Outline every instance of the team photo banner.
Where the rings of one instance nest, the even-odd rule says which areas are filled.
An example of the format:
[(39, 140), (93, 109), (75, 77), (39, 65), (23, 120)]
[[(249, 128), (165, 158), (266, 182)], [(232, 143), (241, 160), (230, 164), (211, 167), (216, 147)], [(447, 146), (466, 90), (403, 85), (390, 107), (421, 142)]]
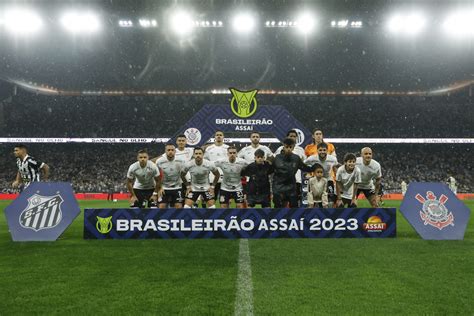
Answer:
[(396, 208), (311, 209), (305, 208), (283, 209), (170, 209), (85, 209), (84, 220), (84, 239), (178, 239), (223, 238), (232, 239), (239, 238), (383, 238), (396, 237)]

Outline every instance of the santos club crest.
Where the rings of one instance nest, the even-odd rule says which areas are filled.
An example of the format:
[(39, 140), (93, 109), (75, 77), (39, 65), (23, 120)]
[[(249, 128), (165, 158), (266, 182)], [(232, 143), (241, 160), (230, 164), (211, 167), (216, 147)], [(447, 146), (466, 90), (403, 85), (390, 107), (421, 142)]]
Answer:
[(21, 226), (35, 231), (39, 231), (43, 229), (49, 229), (55, 227), (61, 222), (62, 216), (61, 205), (63, 202), (63, 198), (59, 194), (52, 196), (42, 196), (34, 193), (28, 200), (28, 205), (21, 213), (19, 220)]
[(422, 209), (420, 212), (420, 218), (424, 221), (424, 225), (428, 225), (428, 224), (441, 230), (449, 225), (454, 226), (454, 215), (446, 208), (445, 204), (448, 200), (447, 196), (443, 194), (440, 196), (439, 201), (432, 191), (428, 191), (426, 194), (426, 200), (421, 194), (417, 194), (415, 197), (419, 202), (423, 204)]

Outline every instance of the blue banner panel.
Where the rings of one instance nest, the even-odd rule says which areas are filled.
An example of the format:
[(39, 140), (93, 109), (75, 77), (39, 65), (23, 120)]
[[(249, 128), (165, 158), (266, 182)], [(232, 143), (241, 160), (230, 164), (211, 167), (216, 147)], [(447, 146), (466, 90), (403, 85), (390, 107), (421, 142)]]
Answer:
[(288, 208), (276, 209), (178, 209), (170, 208), (168, 209), (85, 209), (84, 220), (84, 239), (125, 239), (186, 238), (190, 239), (199, 238), (355, 238), (377, 238), (396, 237), (396, 208), (363, 208), (329, 209)]
[(6, 218), (13, 241), (55, 241), (67, 228), (80, 213), (80, 209), (74, 194), (70, 183), (60, 182), (32, 182), (5, 210)]
[(242, 118), (238, 116), (232, 110), (232, 104), (226, 104), (222, 105), (204, 105), (185, 125), (180, 128), (172, 138), (174, 141), (180, 133), (186, 135), (188, 145), (193, 146), (201, 146), (211, 138), (217, 130), (225, 132), (241, 132), (247, 135), (254, 131), (264, 133), (270, 133), (282, 141), (289, 130), (296, 130), (298, 134), (297, 144), (303, 147), (311, 142), (311, 131), (307, 129), (304, 125), (293, 117), (283, 106), (277, 105), (259, 105), (254, 114), (249, 117)]
[(409, 186), (399, 210), (411, 225), (423, 239), (436, 240), (458, 240), (463, 239), (469, 221), (470, 213), (469, 209), (449, 188), (446, 184), (440, 183), (434, 183), (412, 182)]

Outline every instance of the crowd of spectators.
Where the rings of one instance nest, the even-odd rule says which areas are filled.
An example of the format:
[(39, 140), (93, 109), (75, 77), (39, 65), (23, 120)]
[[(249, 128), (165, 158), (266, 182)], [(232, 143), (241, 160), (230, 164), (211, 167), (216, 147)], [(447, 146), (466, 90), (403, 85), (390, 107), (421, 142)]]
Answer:
[[(134, 96), (106, 97), (46, 96), (23, 93), (13, 97), (10, 102), (0, 103), (0, 117), (4, 121), (0, 125), (0, 134), (5, 137), (170, 137), (205, 104), (229, 104), (229, 95), (147, 96)], [(375, 138), (400, 137), (424, 137), (428, 138), (447, 137), (471, 137), (474, 121), (474, 109), (470, 96), (452, 97), (443, 96), (431, 97), (409, 96), (302, 96), (262, 95), (258, 96), (260, 104), (284, 105), (291, 114), (310, 130), (315, 125), (323, 127), (326, 134), (331, 137), (352, 137)]]
[[(76, 192), (126, 192), (125, 177), (128, 166), (136, 160), (136, 152), (146, 146), (152, 158), (164, 152), (163, 144), (30, 144), (29, 149), (30, 154), (36, 158), (47, 163), (50, 167), (50, 181), (62, 181), (71, 182)], [(358, 153), (362, 147), (367, 145), (371, 146), (374, 152), (374, 158), (381, 163), (385, 188), (386, 192), (399, 192), (402, 179), (407, 183), (415, 181), (445, 182), (450, 174), (457, 180), (459, 193), (472, 193), (474, 186), (473, 167), (472, 156), (473, 146), (456, 144), (452, 145), (444, 144), (383, 144), (335, 144), (339, 162), (346, 152)], [(0, 157), (0, 192), (11, 192), (11, 184), (17, 172), (12, 144), (1, 144), (0, 148), (5, 154)], [(272, 144), (271, 148), (275, 151), (276, 145)]]

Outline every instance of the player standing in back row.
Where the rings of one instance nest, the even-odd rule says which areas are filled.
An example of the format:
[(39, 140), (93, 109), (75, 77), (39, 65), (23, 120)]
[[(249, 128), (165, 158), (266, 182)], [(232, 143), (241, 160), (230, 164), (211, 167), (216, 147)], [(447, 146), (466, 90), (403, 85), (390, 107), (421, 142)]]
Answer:
[[(223, 159), (227, 157), (227, 151), (228, 145), (224, 143), (224, 134), (221, 130), (216, 131), (214, 136), (215, 138), (214, 144), (208, 145), (205, 149), (204, 158), (211, 162), (214, 162), (218, 160)], [(216, 183), (215, 194), (216, 199), (220, 194), (220, 188), (222, 180), (222, 172), (223, 171), (219, 170), (221, 176)], [(209, 181), (212, 182), (214, 181), (214, 174), (211, 173)]]

